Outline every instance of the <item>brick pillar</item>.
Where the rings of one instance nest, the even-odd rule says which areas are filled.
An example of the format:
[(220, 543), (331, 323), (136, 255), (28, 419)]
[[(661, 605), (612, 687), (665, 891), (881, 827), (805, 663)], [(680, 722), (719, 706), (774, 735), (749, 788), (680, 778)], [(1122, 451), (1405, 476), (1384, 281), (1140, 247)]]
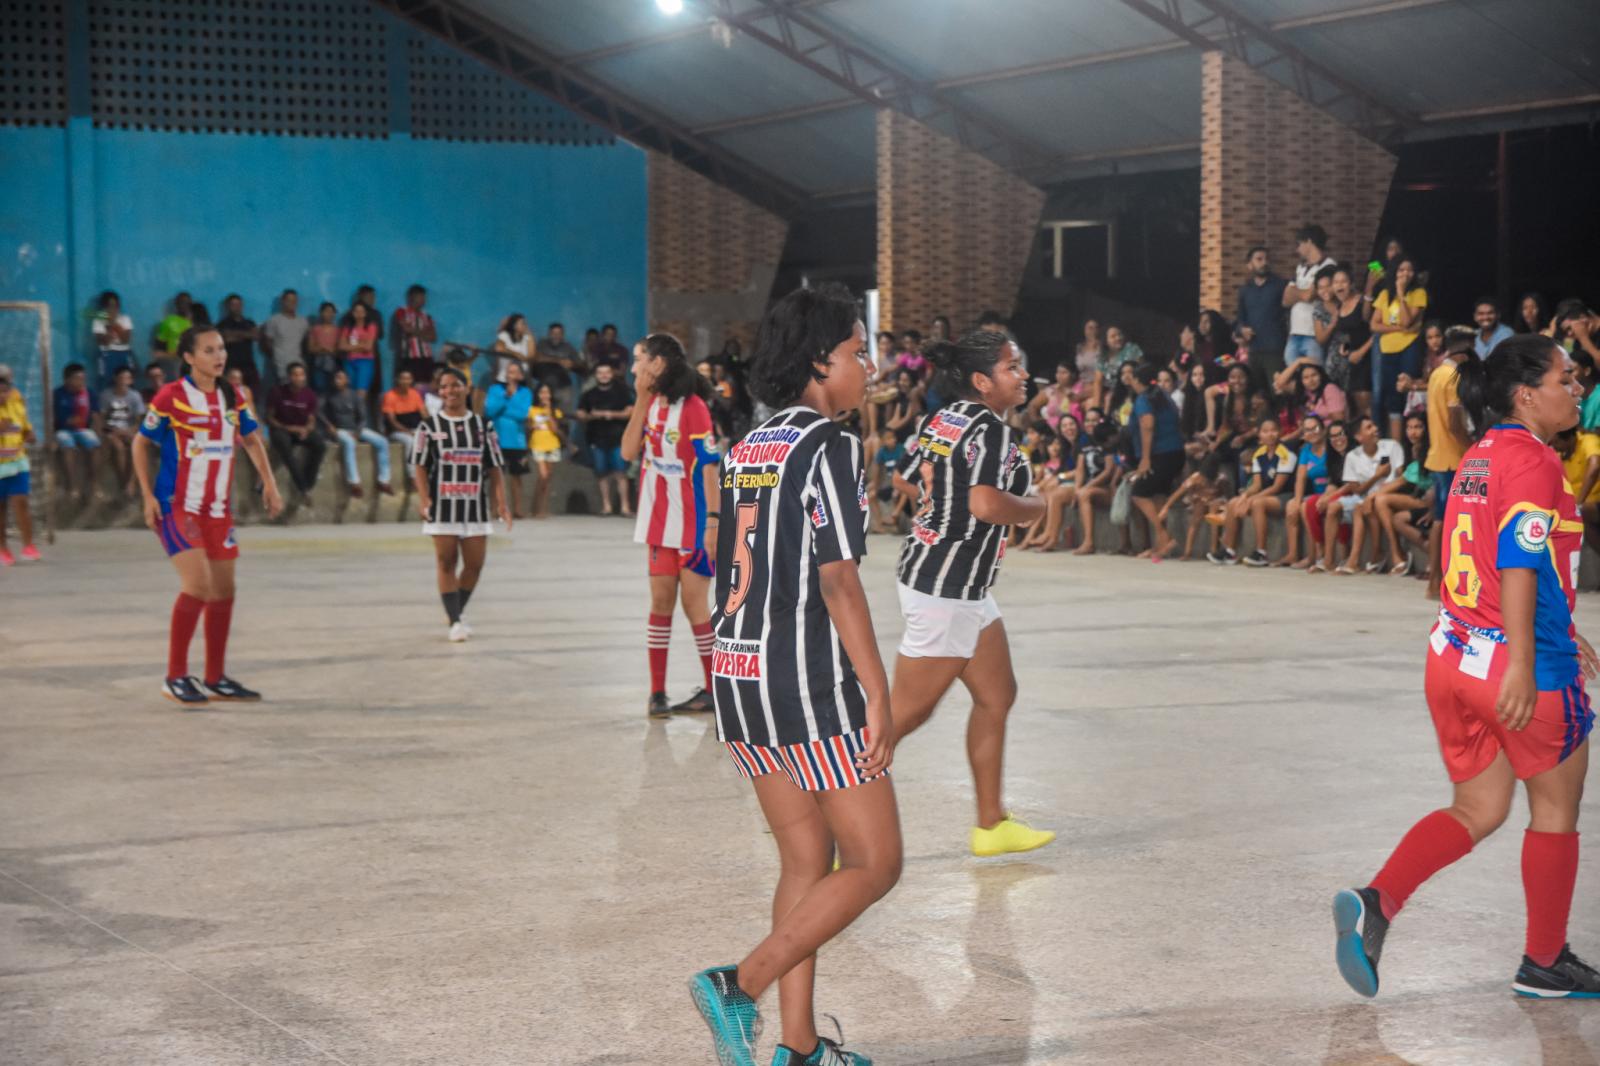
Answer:
[(647, 155), (649, 232), (648, 271), (650, 329), (671, 332), (684, 342), (692, 359), (720, 352), (725, 335), (737, 336), (748, 355), (780, 261), (788, 229), (785, 221), (660, 154), (652, 152)]
[(972, 326), (981, 311), (992, 308), (1008, 316), (1013, 309), (1045, 199), (1044, 192), (939, 133), (888, 108), (877, 115), (877, 277), (881, 298), (881, 329), (928, 331), (936, 314), (948, 315), (957, 334)]
[(1200, 274), (1201, 306), (1218, 308), (1231, 317), (1247, 251), (1256, 243), (1270, 247), (1276, 273), (1287, 274), (1295, 263), (1293, 231), (1304, 223), (1319, 223), (1330, 236), (1329, 254), (1341, 262), (1364, 262), (1374, 244), (1397, 157), (1233, 57), (1217, 50), (1203, 56)]

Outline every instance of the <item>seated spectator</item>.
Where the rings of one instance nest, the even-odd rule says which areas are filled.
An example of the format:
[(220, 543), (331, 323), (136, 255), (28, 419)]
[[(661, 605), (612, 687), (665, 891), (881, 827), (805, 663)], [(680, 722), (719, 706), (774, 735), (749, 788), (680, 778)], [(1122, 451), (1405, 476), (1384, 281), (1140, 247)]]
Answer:
[(1315, 415), (1324, 421), (1342, 421), (1346, 416), (1346, 396), (1341, 388), (1329, 380), (1323, 367), (1307, 359), (1300, 359), (1280, 373), (1275, 380), (1275, 387), (1290, 398), (1287, 407), (1297, 412), (1297, 420), (1307, 414)]
[[(893, 431), (886, 428), (880, 431), (870, 459), (868, 473), (870, 527), (874, 532), (889, 533), (898, 531), (899, 520), (909, 501), (904, 495), (896, 491), (893, 484), (893, 476), (905, 454), (905, 445), (895, 438)], [(893, 506), (886, 517), (881, 509), (888, 504)]]
[(1310, 536), (1305, 554), (1300, 551), (1300, 536), (1305, 510), (1309, 506), (1314, 508), (1328, 484), (1327, 464), (1328, 447), (1324, 420), (1318, 414), (1308, 413), (1303, 416), (1299, 428), (1300, 444), (1296, 458), (1293, 493), (1285, 507), (1286, 551), (1272, 566), (1307, 570), (1315, 553), (1310, 547)]
[[(352, 305), (339, 326), (336, 348), (341, 358), (352, 389), (364, 407), (368, 404), (368, 397), (378, 381), (378, 346), (381, 333), (381, 323), (364, 303), (358, 301)], [(413, 373), (410, 380), (416, 381)]]
[(1336, 502), (1328, 502), (1328, 489), (1342, 484), (1343, 459), (1351, 446), (1347, 422), (1335, 421), (1325, 425), (1326, 453), (1320, 457), (1321, 477), (1315, 467), (1308, 477), (1309, 493), (1304, 500), (1301, 511), (1301, 520), (1311, 543), (1307, 546), (1313, 562), (1307, 569), (1312, 572), (1326, 572), (1327, 567), (1324, 563), (1324, 532), (1323, 519), (1330, 511), (1335, 515), (1333, 535), (1339, 542), (1349, 545), (1349, 527), (1342, 524), (1342, 507)]
[(1208, 389), (1211, 409), (1210, 425), (1214, 433), (1217, 449), (1225, 465), (1225, 471), (1231, 477), (1237, 472), (1241, 457), (1254, 451), (1258, 441), (1257, 427), (1270, 409), (1265, 397), (1256, 387), (1249, 370), (1244, 364), (1236, 363), (1229, 367), (1225, 381)]
[(131, 461), (131, 447), (133, 439), (145, 414), (146, 405), (137, 391), (132, 388), (133, 372), (131, 366), (121, 365), (114, 372), (111, 385), (102, 392), (95, 424), (96, 432), (110, 452), (118, 482), (125, 497), (134, 495), (137, 485)]
[(1055, 552), (1061, 538), (1067, 509), (1075, 505), (1081, 446), (1088, 440), (1079, 418), (1069, 412), (1061, 417), (1057, 433), (1047, 444), (1047, 458), (1044, 477), (1037, 483), (1038, 493), (1045, 501), (1045, 517), (1035, 523), (1029, 536), (1020, 544), (1022, 548), (1044, 552)]
[(897, 369), (896, 357), (898, 345), (893, 332), (885, 330), (876, 334), (877, 359), (875, 365), (876, 369), (873, 381), (878, 382), (892, 382)]
[(1334, 568), (1336, 537), (1327, 536), (1322, 567), (1341, 575), (1354, 575), (1362, 565), (1361, 546), (1365, 534), (1370, 534), (1373, 544), (1379, 544), (1377, 521), (1372, 506), (1363, 507), (1378, 485), (1405, 465), (1402, 449), (1396, 440), (1380, 437), (1377, 423), (1371, 417), (1363, 417), (1358, 423), (1355, 443), (1342, 458), (1342, 485), (1325, 494), (1323, 502), (1323, 523), (1335, 530), (1341, 521), (1352, 526), (1350, 549), (1345, 564)]
[[(524, 371), (518, 380), (525, 381), (532, 375), (536, 380), (544, 380), (542, 374), (534, 374), (532, 364), (538, 353), (535, 339), (527, 325), (526, 317), (520, 313), (512, 313), (504, 318), (497, 333), (493, 350), (495, 354), (492, 383), (504, 384), (507, 380), (506, 369), (512, 363), (518, 363)], [(550, 368), (556, 372), (558, 378), (557, 385), (566, 385), (566, 372), (553, 363)], [(512, 507), (514, 518), (517, 509)]]
[(909, 372), (916, 381), (920, 381), (926, 376), (928, 363), (922, 349), (922, 336), (917, 330), (906, 330), (901, 337), (895, 360), (897, 370)]
[(1563, 302), (1556, 317), (1556, 339), (1570, 355), (1581, 351), (1586, 352), (1593, 359), (1600, 363), (1600, 345), (1594, 337), (1600, 322), (1600, 316), (1589, 310), (1577, 299)]
[(1180, 417), (1186, 396), (1178, 375), (1170, 366), (1163, 366), (1158, 369), (1156, 386), (1170, 398)]
[(385, 430), (390, 441), (401, 445), (407, 466), (411, 465), (411, 451), (415, 432), (427, 413), (422, 393), (414, 388), (413, 377), (408, 369), (396, 373), (395, 386), (384, 394), (381, 411)]
[(267, 420), (272, 450), (289, 472), (292, 481), (303, 499), (308, 501), (320, 473), (320, 466), (326, 451), (326, 443), (317, 426), (318, 397), (309, 387), (304, 363), (294, 362), (287, 368), (286, 381), (272, 390), (268, 402)]
[(1126, 364), (1143, 362), (1144, 354), (1138, 345), (1127, 340), (1120, 326), (1107, 326), (1105, 337), (1105, 343), (1097, 361), (1097, 369), (1106, 383), (1117, 380), (1121, 367)]
[(1241, 492), (1230, 501), (1226, 510), (1221, 553), (1208, 554), (1209, 561), (1221, 565), (1235, 565), (1240, 561), (1236, 549), (1242, 523), (1247, 516), (1251, 519), (1255, 540), (1254, 550), (1244, 560), (1249, 566), (1264, 567), (1271, 564), (1266, 550), (1268, 518), (1284, 515), (1286, 502), (1293, 492), (1297, 457), (1280, 441), (1280, 428), (1276, 417), (1267, 417), (1258, 424), (1259, 445), (1251, 455), (1250, 464), (1251, 477)]
[[(1397, 381), (1396, 388), (1405, 397), (1404, 412), (1405, 416), (1425, 412), (1428, 381), (1433, 372), (1447, 358), (1446, 345), (1448, 332), (1442, 322), (1435, 320), (1424, 325), (1421, 339), (1422, 351), (1421, 365), (1417, 376), (1402, 373)], [(1475, 336), (1475, 332), (1467, 327), (1451, 327), (1455, 330), (1463, 330)]]
[(108, 385), (117, 370), (124, 367), (136, 373), (138, 369), (137, 360), (132, 351), (133, 322), (129, 316), (122, 312), (119, 295), (115, 291), (107, 290), (101, 293), (97, 301), (97, 311), (92, 320), (92, 333), (99, 353), (98, 380), (102, 386)]
[(947, 315), (936, 315), (932, 320), (929, 338), (930, 342), (949, 342), (953, 340), (951, 329), (951, 321)]
[(1425, 553), (1427, 542), (1425, 530), (1432, 517), (1433, 487), (1432, 476), (1423, 466), (1428, 450), (1427, 416), (1416, 412), (1405, 419), (1404, 455), (1406, 460), (1405, 468), (1380, 487), (1372, 498), (1371, 505), (1383, 532), (1390, 562), (1389, 573), (1402, 576), (1410, 574), (1413, 564), (1411, 555), (1401, 544), (1402, 539)]
[(1054, 433), (1064, 414), (1072, 413), (1081, 416), (1081, 408), (1074, 410), (1073, 394), (1079, 379), (1076, 368), (1072, 363), (1064, 361), (1055, 368), (1053, 381), (1040, 389), (1024, 409), (1026, 420), (1043, 419)]
[(1196, 359), (1201, 362), (1212, 363), (1233, 353), (1237, 347), (1232, 337), (1233, 326), (1221, 312), (1215, 309), (1201, 309), (1195, 351)]
[(1137, 394), (1135, 387), (1136, 363), (1125, 363), (1116, 369), (1115, 384), (1105, 404), (1105, 412), (1121, 425), (1127, 425), (1131, 421), (1133, 404)]
[(592, 464), (598, 483), (602, 515), (615, 514), (607, 489), (609, 485), (615, 492), (617, 512), (631, 517), (633, 513), (628, 487), (627, 464), (621, 455), (620, 444), (634, 401), (633, 393), (612, 366), (603, 364), (595, 368), (595, 384), (583, 394), (578, 407), (577, 418), (583, 426)]
[(362, 442), (371, 445), (374, 450), (378, 493), (393, 496), (388, 438), (368, 426), (365, 404), (350, 387), (349, 377), (345, 371), (335, 369), (331, 388), (327, 396), (318, 406), (318, 416), (323, 425), (339, 446), (343, 470), (350, 497), (360, 498), (364, 495), (357, 460), (357, 445)]
[(1084, 542), (1072, 553), (1076, 555), (1094, 554), (1094, 513), (1097, 508), (1109, 508), (1111, 498), (1122, 476), (1122, 468), (1112, 460), (1112, 452), (1121, 429), (1113, 420), (1097, 418), (1087, 439), (1079, 449), (1075, 480), (1075, 494)]
[(881, 426), (894, 432), (897, 440), (904, 443), (913, 431), (918, 419), (923, 414), (923, 407), (918, 393), (915, 375), (909, 370), (899, 369), (894, 378), (895, 391), (882, 406), (879, 421)]
[[(87, 501), (93, 492), (97, 453), (102, 443), (92, 428), (99, 405), (96, 397), (87, 387), (87, 374), (82, 364), (71, 363), (63, 371), (63, 384), (54, 390), (54, 418), (56, 445), (61, 454), (65, 491)], [(81, 458), (76, 462), (72, 459), (75, 454)]]
[(261, 332), (256, 322), (243, 314), (243, 301), (241, 296), (235, 293), (225, 297), (222, 305), (223, 317), (216, 325), (223, 339), (227, 355), (225, 369), (241, 369), (246, 383), (253, 387), (259, 384), (260, 378), (255, 356), (255, 348)]
[[(317, 318), (310, 326), (305, 343), (307, 358), (309, 362), (312, 387), (321, 396), (325, 396), (332, 387), (334, 373), (341, 369), (339, 348), (340, 328), (337, 318), (337, 306), (330, 301), (324, 301), (319, 305)], [(358, 398), (364, 400), (364, 393), (358, 393)]]
[(562, 461), (566, 440), (564, 416), (556, 402), (554, 392), (548, 384), (540, 384), (534, 391), (534, 399), (529, 411), (530, 434), (529, 445), (538, 475), (533, 504), (532, 518), (539, 519), (547, 518), (551, 482), (556, 464)]
[(14, 387), (13, 372), (9, 366), (0, 363), (0, 566), (14, 566), (15, 560), (6, 539), (8, 513), (14, 519), (23, 544), (20, 557), (28, 561), (37, 561), (42, 557), (34, 543), (30, 504), (31, 478), (27, 446), (36, 440), (22, 394)]
[(1479, 298), (1474, 308), (1474, 322), (1477, 328), (1477, 334), (1474, 341), (1474, 348), (1480, 359), (1487, 359), (1498, 343), (1514, 335), (1512, 329), (1501, 322), (1498, 301), (1494, 296), (1484, 296)]
[(503, 380), (492, 383), (485, 392), (483, 416), (497, 436), (505, 463), (504, 477), (507, 493), (508, 506), (514, 518), (522, 517), (521, 500), (522, 478), (529, 473), (528, 435), (527, 430), (534, 395), (524, 383), (524, 363), (514, 358), (506, 360), (503, 366)]
[(190, 305), (190, 316), (195, 327), (209, 326), (213, 324), (212, 317), (206, 305), (199, 301), (192, 301)]
[(194, 304), (189, 292), (181, 291), (172, 299), (170, 312), (160, 320), (153, 332), (152, 358), (160, 361), (167, 378), (171, 379), (178, 375), (181, 362), (177, 354), (177, 344), (182, 335), (195, 324), (192, 317)]
[(1230, 482), (1223, 472), (1221, 459), (1209, 439), (1203, 434), (1195, 434), (1184, 444), (1187, 461), (1183, 480), (1158, 511), (1157, 520), (1164, 526), (1171, 510), (1181, 502), (1188, 500), (1189, 518), (1183, 554), (1178, 558), (1182, 561), (1193, 560), (1196, 539), (1202, 526), (1209, 528), (1211, 541), (1207, 554), (1214, 555), (1220, 552), (1219, 538), (1221, 525), (1225, 519)]
[(1186, 370), (1182, 391), (1183, 399), (1179, 405), (1180, 419), (1180, 430), (1186, 441), (1191, 441), (1196, 435), (1215, 432), (1211, 417), (1211, 405), (1207, 399), (1207, 390), (1211, 382), (1211, 364), (1197, 362)]
[(444, 366), (461, 374), (470, 389), (473, 385), (474, 378), (473, 365), (475, 357), (473, 351), (459, 346), (449, 346), (444, 351)]
[(144, 382), (140, 389), (140, 395), (147, 405), (152, 401), (155, 395), (164, 385), (166, 381), (166, 375), (162, 366), (155, 361), (146, 366), (144, 376)]

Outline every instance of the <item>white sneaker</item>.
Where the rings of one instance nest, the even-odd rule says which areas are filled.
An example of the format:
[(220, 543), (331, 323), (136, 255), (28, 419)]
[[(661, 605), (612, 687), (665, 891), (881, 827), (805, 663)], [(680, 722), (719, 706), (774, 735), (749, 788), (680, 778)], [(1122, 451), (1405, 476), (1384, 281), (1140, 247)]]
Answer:
[(463, 615), (459, 620), (459, 624), (468, 638), (474, 635), (474, 631)]
[(448, 634), (448, 640), (454, 643), (465, 642), (469, 636), (469, 631), (465, 625), (459, 621), (450, 626)]

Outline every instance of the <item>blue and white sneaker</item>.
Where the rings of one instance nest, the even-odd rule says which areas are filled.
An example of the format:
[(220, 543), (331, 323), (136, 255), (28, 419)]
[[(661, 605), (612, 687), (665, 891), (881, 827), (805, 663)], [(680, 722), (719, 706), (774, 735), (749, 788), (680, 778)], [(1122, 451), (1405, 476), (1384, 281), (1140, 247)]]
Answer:
[(831, 1020), (838, 1031), (838, 1041), (821, 1037), (815, 1050), (808, 1056), (780, 1043), (775, 1049), (771, 1066), (872, 1066), (872, 1060), (858, 1053), (847, 1051), (842, 1048), (844, 1036), (836, 1018), (830, 1014), (824, 1016)]
[(1558, 958), (1549, 967), (1541, 966), (1525, 955), (1513, 983), (1513, 989), (1518, 995), (1535, 998), (1571, 998), (1600, 999), (1600, 972), (1573, 954), (1565, 944)]
[(1379, 986), (1378, 966), (1389, 922), (1384, 916), (1377, 890), (1369, 887), (1338, 892), (1333, 901), (1333, 913), (1336, 929), (1336, 960), (1340, 973), (1353, 990), (1366, 998), (1376, 996)]
[(696, 974), (690, 981), (690, 991), (695, 1004), (710, 1030), (720, 1066), (756, 1066), (754, 1055), (760, 1024), (757, 1004), (737, 985), (737, 966), (709, 968)]

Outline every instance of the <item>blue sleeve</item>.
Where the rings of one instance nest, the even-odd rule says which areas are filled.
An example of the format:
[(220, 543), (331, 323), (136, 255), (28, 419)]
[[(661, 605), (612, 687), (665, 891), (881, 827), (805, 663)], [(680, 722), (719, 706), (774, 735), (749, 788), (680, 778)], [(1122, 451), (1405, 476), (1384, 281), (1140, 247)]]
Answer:
[(486, 392), (484, 402), (484, 418), (491, 422), (500, 417), (508, 402), (507, 390), (501, 384), (494, 384)]
[(246, 437), (259, 431), (260, 426), (249, 404), (243, 404), (238, 408), (239, 432), (241, 436)]
[(1497, 487), (1500, 498), (1511, 501), (1499, 514), (1495, 566), (1499, 569), (1521, 568), (1538, 569), (1556, 562), (1549, 541), (1559, 521), (1557, 502), (1566, 490), (1563, 470), (1557, 461), (1533, 464), (1507, 474)]
[(697, 465), (701, 467), (708, 465), (716, 465), (720, 460), (720, 455), (707, 437), (695, 437), (693, 443)]

